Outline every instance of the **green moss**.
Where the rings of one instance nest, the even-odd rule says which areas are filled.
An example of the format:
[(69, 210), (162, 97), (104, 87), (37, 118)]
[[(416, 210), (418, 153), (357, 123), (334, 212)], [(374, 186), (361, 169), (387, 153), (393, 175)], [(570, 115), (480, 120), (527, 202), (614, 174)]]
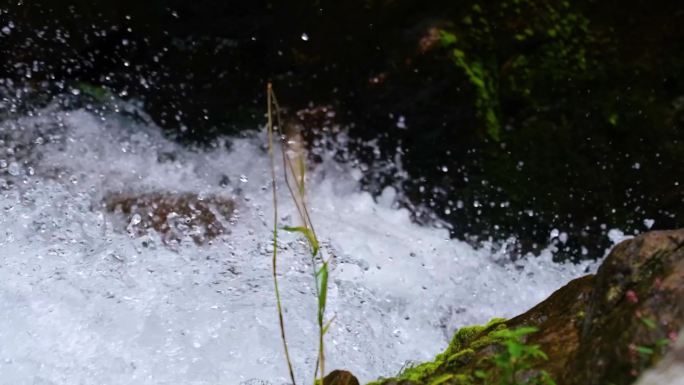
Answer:
[(97, 85), (92, 84), (87, 82), (77, 82), (74, 87), (82, 92), (82, 93), (91, 97), (98, 103), (102, 103), (113, 98), (113, 96), (109, 90), (103, 86)]
[(508, 328), (504, 319), (497, 318), (484, 325), (479, 325), (464, 327), (458, 330), (447, 348), (432, 361), (405, 368), (394, 378), (379, 380), (368, 385), (437, 385), (441, 384), (460, 385), (477, 385), (501, 383), (509, 384), (508, 380), (499, 380), (528, 376), (521, 384), (554, 384), (546, 372), (535, 368), (539, 361), (547, 359), (543, 351), (536, 345), (527, 345), (524, 341), (526, 335), (533, 333), (538, 329), (531, 327)]
[(475, 351), (472, 349), (464, 349), (459, 351), (454, 354), (448, 356), (447, 361), (450, 364), (455, 364), (459, 366), (465, 365), (471, 361), (475, 354)]
[(447, 381), (452, 379), (455, 376), (452, 374), (445, 374), (440, 376), (439, 376), (431, 381), (430, 384), (431, 385), (436, 385), (441, 384)]
[[(487, 60), (477, 55), (467, 55), (462, 49), (455, 48), (451, 50), (453, 60), (457, 67), (462, 70), (475, 90), (475, 103), (477, 114), (484, 121), (487, 134), (490, 138), (496, 141), (500, 140), (501, 125), (499, 115), (498, 75), (496, 65), (491, 60)], [(442, 32), (442, 44), (446, 46), (453, 46), (458, 40), (453, 34)]]
[(456, 332), (444, 354), (451, 356), (471, 346), (476, 349), (480, 348), (484, 345), (490, 344), (494, 342), (487, 335), (483, 336), (480, 334), (489, 329), (500, 330), (505, 328), (505, 319), (501, 318), (494, 318), (485, 325), (478, 325), (463, 327)]
[(464, 369), (476, 358), (478, 351), (499, 341), (496, 333), (506, 329), (505, 319), (496, 318), (484, 325), (478, 325), (463, 327), (455, 333), (448, 347), (432, 361), (405, 368), (397, 377), (390, 380), (381, 380), (369, 384), (379, 385), (392, 381), (397, 382), (406, 381), (419, 384), (435, 385), (443, 383), (469, 385), (474, 384), (474, 375), (471, 369)]
[(424, 363), (416, 366), (410, 367), (405, 368), (399, 375), (396, 379), (415, 381), (423, 381), (428, 378), (432, 376), (444, 363), (443, 355), (441, 354), (436, 357), (435, 361), (429, 362)]
[(597, 39), (589, 30), (589, 19), (576, 7), (568, 2), (550, 2), (543, 0), (504, 0), (490, 4), (475, 4), (462, 16), (460, 24), (454, 25), (452, 31), (442, 33), (442, 44), (450, 49), (450, 56), (457, 68), (461, 70), (473, 87), (475, 112), (483, 125), (486, 136), (496, 142), (503, 140), (502, 128), (512, 117), (506, 115), (501, 106), (512, 100), (539, 110), (554, 102), (547, 95), (549, 89), (568, 82), (568, 78), (574, 78), (589, 68), (588, 46)]

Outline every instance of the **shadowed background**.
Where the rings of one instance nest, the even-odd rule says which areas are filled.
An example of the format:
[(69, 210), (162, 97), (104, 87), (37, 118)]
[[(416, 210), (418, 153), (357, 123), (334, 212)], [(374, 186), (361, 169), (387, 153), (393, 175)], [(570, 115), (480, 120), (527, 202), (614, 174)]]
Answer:
[[(684, 203), (681, 175), (684, 168), (684, 28), (684, 9), (678, 1), (559, 1), (553, 0), (455, 1), (206, 1), (13, 0), (0, 5), (0, 117), (42, 106), (58, 94), (65, 108), (89, 107), (111, 96), (142, 101), (153, 120), (181, 143), (210, 144), (217, 135), (256, 129), (264, 120), (265, 82), (273, 80), (282, 103), (293, 110), (330, 104), (337, 122), (349, 128), (352, 146), (369, 171), (364, 181), (366, 188), (378, 194), (389, 184), (400, 188), (399, 204), (410, 207), (418, 221), (442, 220), (452, 228), (452, 235), (475, 242), (516, 236), (515, 251), (535, 250), (554, 242), (560, 258), (597, 258), (609, 243), (606, 232), (613, 227), (631, 233), (653, 228), (681, 228)], [(407, 178), (397, 179), (392, 171), (373, 171), (377, 165), (400, 153)], [(376, 139), (376, 150), (359, 144)]]

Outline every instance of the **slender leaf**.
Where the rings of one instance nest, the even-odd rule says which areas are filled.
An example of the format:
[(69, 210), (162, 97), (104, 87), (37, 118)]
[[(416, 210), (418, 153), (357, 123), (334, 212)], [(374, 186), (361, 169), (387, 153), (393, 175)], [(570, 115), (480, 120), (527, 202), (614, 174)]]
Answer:
[(296, 385), (296, 382), (291, 360), (289, 355), (289, 351), (286, 337), (284, 320), (282, 308), (282, 303), (279, 290), (277, 276), (277, 261), (278, 239), (278, 228), (277, 224), (278, 214), (277, 194), (276, 189), (275, 162), (273, 152), (273, 136), (274, 132), (272, 106), (275, 106), (277, 111), (277, 103), (275, 103), (275, 96), (272, 89), (271, 83), (268, 83), (267, 90), (268, 131), (268, 144), (270, 163), (272, 191), (273, 215), (273, 242), (272, 265), (272, 273), (274, 285), (281, 338), (283, 344), (285, 357), (292, 385)]
[(654, 350), (652, 348), (644, 346), (636, 346), (635, 349), (638, 352), (643, 355), (644, 355), (648, 356), (653, 354), (654, 352)]
[(649, 329), (653, 330), (657, 328), (657, 324), (653, 319), (646, 317), (642, 317), (641, 320), (644, 325)]
[(318, 300), (319, 306), (319, 317), (323, 318), (322, 317), (324, 309), (325, 310), (327, 298), (328, 276), (328, 266), (327, 262), (324, 262), (319, 271), (320, 275), (319, 276), (319, 302)]
[(329, 328), (333, 322), (336, 318), (336, 315), (335, 315), (327, 322), (323, 328), (323, 334), (326, 334)]
[(310, 228), (299, 226), (294, 227), (290, 226), (286, 226), (282, 229), (289, 232), (297, 232), (303, 234), (307, 239), (312, 249), (312, 253), (314, 256), (318, 255), (319, 247), (318, 241), (313, 233)]

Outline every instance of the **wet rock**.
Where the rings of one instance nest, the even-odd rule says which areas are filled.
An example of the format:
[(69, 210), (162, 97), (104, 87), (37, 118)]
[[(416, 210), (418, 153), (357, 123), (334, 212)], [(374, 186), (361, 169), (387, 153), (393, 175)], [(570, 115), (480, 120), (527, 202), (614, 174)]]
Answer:
[(104, 199), (103, 206), (108, 213), (112, 214), (116, 229), (137, 236), (145, 235), (150, 231), (155, 231), (161, 235), (164, 244), (171, 246), (179, 244), (187, 236), (199, 245), (204, 244), (229, 231), (228, 226), (234, 215), (235, 204), (230, 198), (213, 195), (201, 197), (197, 194), (189, 193), (154, 192), (138, 194), (131, 193), (111, 194)]
[(586, 316), (579, 324), (579, 348), (569, 364), (568, 369), (576, 379), (573, 384), (601, 384), (611, 382), (617, 385), (631, 383), (646, 368), (651, 366), (662, 357), (665, 349), (662, 345), (672, 333), (676, 333), (684, 324), (684, 230), (654, 232), (623, 242), (616, 246), (597, 272), (591, 294), (584, 308)]
[(323, 381), (323, 385), (359, 385), (359, 381), (357, 379), (353, 374), (348, 371), (342, 370), (334, 370), (324, 377)]
[[(396, 378), (379, 381), (383, 384), (426, 384), (440, 378), (442, 384), (464, 384), (477, 383), (475, 372), (491, 370), (493, 366), (491, 357), (501, 349), (495, 331), (526, 326), (537, 327), (539, 331), (528, 336), (525, 343), (529, 345), (538, 345), (548, 356), (548, 360), (538, 362), (534, 370), (545, 370), (560, 385), (631, 385), (641, 373), (658, 362), (666, 354), (673, 339), (684, 324), (684, 229), (672, 231), (654, 231), (623, 242), (615, 247), (595, 274), (576, 279), (554, 293), (547, 299), (527, 312), (509, 320), (494, 320), (487, 325), (463, 328), (458, 331), (446, 351), (437, 356), (435, 360), (406, 370)], [(681, 360), (677, 349), (673, 350), (671, 361)]]

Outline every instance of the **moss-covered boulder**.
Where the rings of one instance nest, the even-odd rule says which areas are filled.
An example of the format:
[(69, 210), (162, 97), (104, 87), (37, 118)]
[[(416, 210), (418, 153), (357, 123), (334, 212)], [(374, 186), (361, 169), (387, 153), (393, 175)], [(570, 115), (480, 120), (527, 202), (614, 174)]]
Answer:
[(542, 350), (546, 355), (531, 355), (523, 370), (512, 377), (512, 381), (500, 383), (537, 384), (547, 383), (546, 373), (559, 385), (624, 385), (633, 383), (642, 371), (656, 363), (666, 352), (684, 323), (684, 234), (684, 230), (651, 232), (623, 242), (615, 247), (594, 276), (590, 275), (574, 280), (554, 293), (547, 299), (527, 312), (509, 320), (494, 319), (487, 325), (462, 328), (456, 333), (447, 349), (432, 361), (406, 369), (395, 378), (378, 380), (377, 384), (389, 385), (428, 384), (498, 384), (501, 379), (490, 375), (503, 373), (500, 360), (507, 344), (505, 330), (518, 330), (522, 327), (534, 327), (539, 331), (522, 337), (519, 344), (535, 351)]

